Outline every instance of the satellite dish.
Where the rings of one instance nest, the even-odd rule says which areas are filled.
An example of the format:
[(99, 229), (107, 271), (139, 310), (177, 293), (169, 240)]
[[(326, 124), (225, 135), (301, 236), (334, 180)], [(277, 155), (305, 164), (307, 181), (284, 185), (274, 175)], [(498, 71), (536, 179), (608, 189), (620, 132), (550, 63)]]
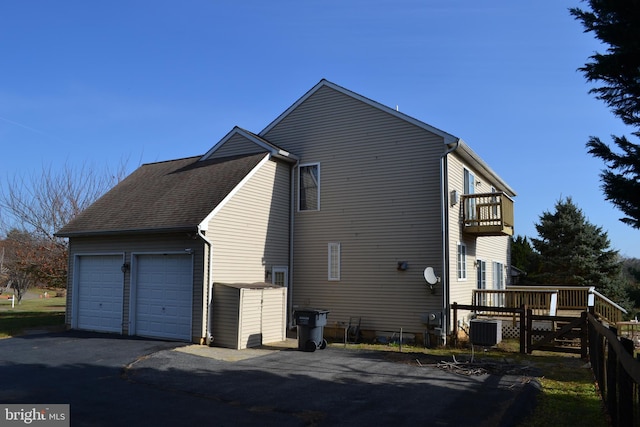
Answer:
[(436, 276), (432, 267), (426, 267), (424, 271), (424, 277), (426, 281), (429, 285), (435, 285), (439, 280), (440, 279)]

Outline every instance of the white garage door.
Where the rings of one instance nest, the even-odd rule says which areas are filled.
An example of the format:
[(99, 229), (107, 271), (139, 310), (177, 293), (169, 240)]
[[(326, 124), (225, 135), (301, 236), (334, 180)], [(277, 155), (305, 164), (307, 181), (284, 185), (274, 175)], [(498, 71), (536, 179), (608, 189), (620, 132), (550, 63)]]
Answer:
[(74, 291), (78, 293), (74, 299), (76, 305), (75, 309), (76, 321), (73, 326), (79, 329), (122, 333), (123, 289), (123, 275), (121, 268), (123, 261), (123, 255), (99, 255), (94, 256), (77, 256), (77, 275)]
[(136, 256), (135, 309), (135, 335), (191, 341), (192, 297), (193, 290), (192, 271), (192, 255), (140, 255)]

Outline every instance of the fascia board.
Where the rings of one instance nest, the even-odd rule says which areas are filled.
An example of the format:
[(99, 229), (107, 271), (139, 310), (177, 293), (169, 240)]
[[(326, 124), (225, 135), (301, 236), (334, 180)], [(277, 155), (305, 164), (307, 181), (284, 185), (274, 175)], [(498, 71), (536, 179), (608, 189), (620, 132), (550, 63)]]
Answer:
[(481, 159), (479, 155), (472, 150), (461, 138), (455, 151), (471, 165), (496, 182), (501, 188), (501, 189), (511, 197), (515, 197), (517, 194), (513, 188), (508, 184), (485, 162)]

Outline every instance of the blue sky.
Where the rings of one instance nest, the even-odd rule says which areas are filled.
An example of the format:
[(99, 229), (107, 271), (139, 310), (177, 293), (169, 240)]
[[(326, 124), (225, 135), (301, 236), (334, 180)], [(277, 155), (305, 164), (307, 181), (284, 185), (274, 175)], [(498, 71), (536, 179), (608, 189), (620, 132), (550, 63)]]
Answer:
[(610, 142), (610, 134), (631, 134), (603, 103), (587, 93), (590, 87), (578, 70), (591, 54), (605, 49), (570, 16), (567, 8), (586, 5), (577, 0), (473, 1), (469, 0), (411, 1), (214, 1), (210, 0), (101, 2), (33, 0), (0, 3), (0, 182), (16, 174), (28, 174), (49, 166), (72, 165), (114, 168), (126, 159), (129, 171), (143, 163), (203, 154), (236, 125), (258, 133), (323, 77), (338, 84), (464, 139), (516, 192), (516, 234), (537, 237), (534, 225), (544, 211), (553, 211), (557, 200), (570, 195), (591, 222), (607, 230), (612, 246), (623, 255), (640, 258), (639, 232), (617, 221), (621, 213), (603, 198), (598, 175), (604, 164), (586, 153), (585, 144), (591, 134)]

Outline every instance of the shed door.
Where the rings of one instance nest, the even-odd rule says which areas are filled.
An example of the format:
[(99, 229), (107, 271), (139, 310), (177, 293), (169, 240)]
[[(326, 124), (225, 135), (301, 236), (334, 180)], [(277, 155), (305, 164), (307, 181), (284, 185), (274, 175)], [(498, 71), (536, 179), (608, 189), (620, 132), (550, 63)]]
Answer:
[(282, 341), (286, 340), (286, 289), (282, 288), (266, 289), (263, 292), (262, 319), (262, 337), (263, 343), (268, 343)]
[(123, 291), (123, 275), (121, 268), (123, 261), (123, 255), (97, 255), (93, 256), (77, 256), (76, 261), (77, 265), (75, 287), (74, 303), (75, 321), (72, 326), (79, 329), (98, 331), (122, 333)]
[(192, 300), (193, 288), (192, 272), (193, 268), (192, 255), (168, 254), (166, 255), (140, 255), (136, 257), (135, 271), (134, 308), (133, 320), (135, 335), (191, 341)]

